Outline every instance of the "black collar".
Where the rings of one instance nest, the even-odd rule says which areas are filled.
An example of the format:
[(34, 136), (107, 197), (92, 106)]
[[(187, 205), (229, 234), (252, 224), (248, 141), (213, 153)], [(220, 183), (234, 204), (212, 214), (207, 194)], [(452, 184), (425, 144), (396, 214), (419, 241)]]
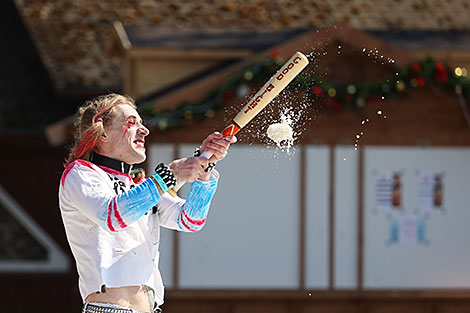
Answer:
[(95, 164), (98, 165), (113, 169), (126, 174), (130, 174), (131, 168), (132, 170), (132, 165), (129, 164), (118, 160), (101, 155), (98, 154), (93, 152), (90, 157), (90, 161)]

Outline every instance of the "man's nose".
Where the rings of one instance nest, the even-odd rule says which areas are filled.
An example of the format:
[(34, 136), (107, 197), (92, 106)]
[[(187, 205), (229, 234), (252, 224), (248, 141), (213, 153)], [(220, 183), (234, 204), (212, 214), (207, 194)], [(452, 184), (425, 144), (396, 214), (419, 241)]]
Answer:
[(145, 137), (145, 136), (149, 135), (150, 132), (149, 129), (142, 125), (139, 129), (139, 134)]

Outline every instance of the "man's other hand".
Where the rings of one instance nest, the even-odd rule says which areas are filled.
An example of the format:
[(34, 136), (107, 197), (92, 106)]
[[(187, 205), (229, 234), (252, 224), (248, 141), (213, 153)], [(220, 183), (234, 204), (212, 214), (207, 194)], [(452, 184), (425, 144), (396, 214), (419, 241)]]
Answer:
[(194, 157), (190, 157), (188, 158), (184, 158), (175, 160), (171, 162), (168, 166), (174, 175), (177, 182), (192, 182), (196, 180), (200, 176), (204, 173), (204, 169), (208, 167), (208, 160), (204, 158)]

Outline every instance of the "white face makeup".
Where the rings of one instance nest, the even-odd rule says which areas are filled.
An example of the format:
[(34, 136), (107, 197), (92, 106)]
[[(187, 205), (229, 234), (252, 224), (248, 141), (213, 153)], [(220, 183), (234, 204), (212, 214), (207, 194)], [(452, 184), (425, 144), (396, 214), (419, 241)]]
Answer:
[(131, 105), (123, 104), (113, 108), (115, 116), (110, 125), (105, 127), (105, 136), (102, 137), (98, 146), (98, 153), (111, 158), (131, 164), (137, 164), (143, 162), (146, 158), (145, 137), (149, 134), (149, 130), (142, 124), (142, 120), (136, 110)]

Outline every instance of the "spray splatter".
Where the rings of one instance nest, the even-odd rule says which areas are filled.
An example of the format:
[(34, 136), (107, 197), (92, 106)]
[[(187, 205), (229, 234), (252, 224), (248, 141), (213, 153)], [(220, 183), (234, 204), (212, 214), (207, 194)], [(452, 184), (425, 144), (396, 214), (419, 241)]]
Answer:
[(286, 122), (283, 122), (279, 123), (272, 124), (268, 127), (267, 132), (267, 136), (271, 139), (277, 144), (280, 149), (284, 146), (291, 146), (293, 143), (293, 131), (291, 126)]
[[(275, 155), (281, 152), (286, 152), (291, 157), (295, 152), (295, 143), (306, 129), (306, 124), (321, 118), (318, 114), (323, 105), (321, 101), (322, 97), (312, 98), (309, 94), (304, 92), (305, 86), (297, 85), (293, 83), (273, 100), (271, 104), (264, 109), (262, 115), (245, 128), (242, 135), (248, 140), (251, 146), (255, 137), (260, 142), (266, 144), (264, 152), (268, 155)], [(311, 50), (306, 55), (310, 62), (309, 69), (300, 75), (315, 75), (315, 84), (322, 84), (323, 79), (327, 81), (328, 71), (320, 67), (322, 58), (328, 57), (341, 57), (351, 51), (340, 43), (335, 43), (336, 52), (330, 53), (324, 48), (330, 44), (329, 39), (325, 39), (328, 43), (322, 42), (312, 43)], [(391, 66), (396, 61), (386, 56), (377, 48), (364, 48), (357, 51), (368, 57), (374, 63)], [(386, 119), (382, 105), (374, 110), (378, 113), (363, 119), (359, 129), (353, 134), (355, 142), (354, 149), (358, 151), (358, 145), (364, 134), (367, 124), (375, 118)], [(378, 99), (385, 100), (395, 79), (389, 79), (382, 87), (383, 94), (378, 94)], [(241, 86), (237, 96), (247, 101), (253, 90), (249, 90), (246, 86)], [(347, 88), (347, 92), (352, 95), (358, 92), (354, 83), (350, 83)], [(358, 98), (356, 105), (361, 106), (365, 104), (365, 99)], [(231, 116), (237, 112), (232, 112), (226, 116)]]

